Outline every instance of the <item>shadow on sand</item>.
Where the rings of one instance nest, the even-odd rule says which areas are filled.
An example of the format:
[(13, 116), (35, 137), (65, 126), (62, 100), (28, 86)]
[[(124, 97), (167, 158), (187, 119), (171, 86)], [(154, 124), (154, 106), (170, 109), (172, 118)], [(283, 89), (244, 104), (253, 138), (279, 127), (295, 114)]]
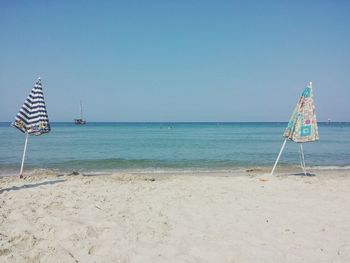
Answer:
[(7, 191), (14, 191), (29, 188), (33, 188), (45, 185), (52, 185), (58, 183), (64, 182), (67, 180), (55, 180), (51, 181), (45, 181), (45, 182), (29, 184), (25, 184), (21, 186), (12, 186), (14, 187), (0, 189), (0, 194), (1, 194)]
[(316, 176), (316, 174), (308, 173), (307, 171), (306, 175), (303, 173), (295, 173), (290, 175), (299, 176), (306, 176), (311, 177)]
[(112, 173), (103, 173), (89, 174), (81, 173), (74, 171), (68, 174), (58, 174), (57, 177), (69, 176), (70, 177), (79, 176), (88, 177), (101, 176), (105, 176), (112, 175)]

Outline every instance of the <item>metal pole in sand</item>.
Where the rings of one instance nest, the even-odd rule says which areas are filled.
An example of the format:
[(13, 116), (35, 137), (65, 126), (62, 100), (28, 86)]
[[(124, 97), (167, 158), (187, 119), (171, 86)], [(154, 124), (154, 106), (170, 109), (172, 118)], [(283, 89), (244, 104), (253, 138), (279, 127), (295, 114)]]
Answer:
[(28, 139), (28, 132), (26, 132), (26, 136), (24, 148), (22, 159), (21, 168), (19, 177), (22, 178), (23, 178), (23, 174), (21, 173), (23, 173), (23, 169), (25, 157), (27, 145)]
[(305, 166), (305, 161), (303, 149), (303, 145), (302, 144), (304, 143), (300, 143), (301, 160), (301, 167), (303, 171), (305, 176), (307, 176), (306, 167), (305, 169), (306, 164)]
[(284, 141), (279, 153), (274, 165), (272, 171), (271, 170), (271, 175), (273, 175), (275, 169), (282, 153), (287, 141), (287, 137)]

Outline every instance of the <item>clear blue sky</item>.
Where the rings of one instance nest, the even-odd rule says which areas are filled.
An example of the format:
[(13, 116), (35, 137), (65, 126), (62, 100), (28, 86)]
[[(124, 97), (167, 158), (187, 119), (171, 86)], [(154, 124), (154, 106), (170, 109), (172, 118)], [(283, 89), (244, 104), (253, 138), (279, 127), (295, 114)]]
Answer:
[(83, 99), (85, 115), (88, 121), (287, 121), (303, 89), (310, 79), (314, 82), (315, 101), (319, 120), (350, 121), (350, 1), (285, 1), (281, 0), (271, 1), (161, 1), (0, 1), (0, 121), (12, 121), (38, 76), (42, 77), (50, 121), (71, 121), (79, 113), (79, 100)]

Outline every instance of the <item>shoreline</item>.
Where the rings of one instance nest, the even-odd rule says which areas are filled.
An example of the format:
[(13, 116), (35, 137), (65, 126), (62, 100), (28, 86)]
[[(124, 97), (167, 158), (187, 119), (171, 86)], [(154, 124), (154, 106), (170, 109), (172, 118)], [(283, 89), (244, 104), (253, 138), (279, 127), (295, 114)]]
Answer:
[[(121, 174), (125, 174), (125, 173), (138, 175), (157, 174), (183, 175), (186, 174), (194, 175), (196, 174), (200, 175), (213, 174), (244, 174), (249, 175), (250, 173), (257, 174), (270, 174), (272, 166), (249, 166), (245, 167), (236, 167), (219, 169), (217, 168), (189, 168), (184, 169), (160, 168), (114, 169), (80, 169), (68, 168), (64, 169), (52, 168), (25, 168), (24, 172), (26, 176), (34, 176), (46, 174), (61, 176), (70, 175), (81, 175), (85, 176)], [(314, 174), (325, 172), (350, 171), (350, 165), (342, 166), (335, 166), (328, 165), (324, 166), (314, 166), (306, 167), (307, 172)], [(276, 168), (275, 174), (286, 174), (301, 173), (302, 171), (299, 165), (281, 165)], [(19, 169), (0, 169), (0, 178), (7, 177), (14, 177), (18, 175)]]

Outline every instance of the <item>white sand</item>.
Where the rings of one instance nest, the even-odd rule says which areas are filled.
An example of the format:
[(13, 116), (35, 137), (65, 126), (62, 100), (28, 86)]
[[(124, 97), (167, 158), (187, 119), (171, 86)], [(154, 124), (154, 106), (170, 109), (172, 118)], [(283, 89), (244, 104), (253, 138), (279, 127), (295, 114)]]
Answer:
[(111, 176), (67, 176), (57, 177), (53, 175), (34, 176), (23, 181), (15, 178), (0, 178), (0, 262), (269, 262), (350, 262), (350, 171), (319, 171), (315, 177), (258, 175), (248, 176), (246, 172), (237, 177), (227, 174), (167, 175), (137, 175), (115, 174)]

